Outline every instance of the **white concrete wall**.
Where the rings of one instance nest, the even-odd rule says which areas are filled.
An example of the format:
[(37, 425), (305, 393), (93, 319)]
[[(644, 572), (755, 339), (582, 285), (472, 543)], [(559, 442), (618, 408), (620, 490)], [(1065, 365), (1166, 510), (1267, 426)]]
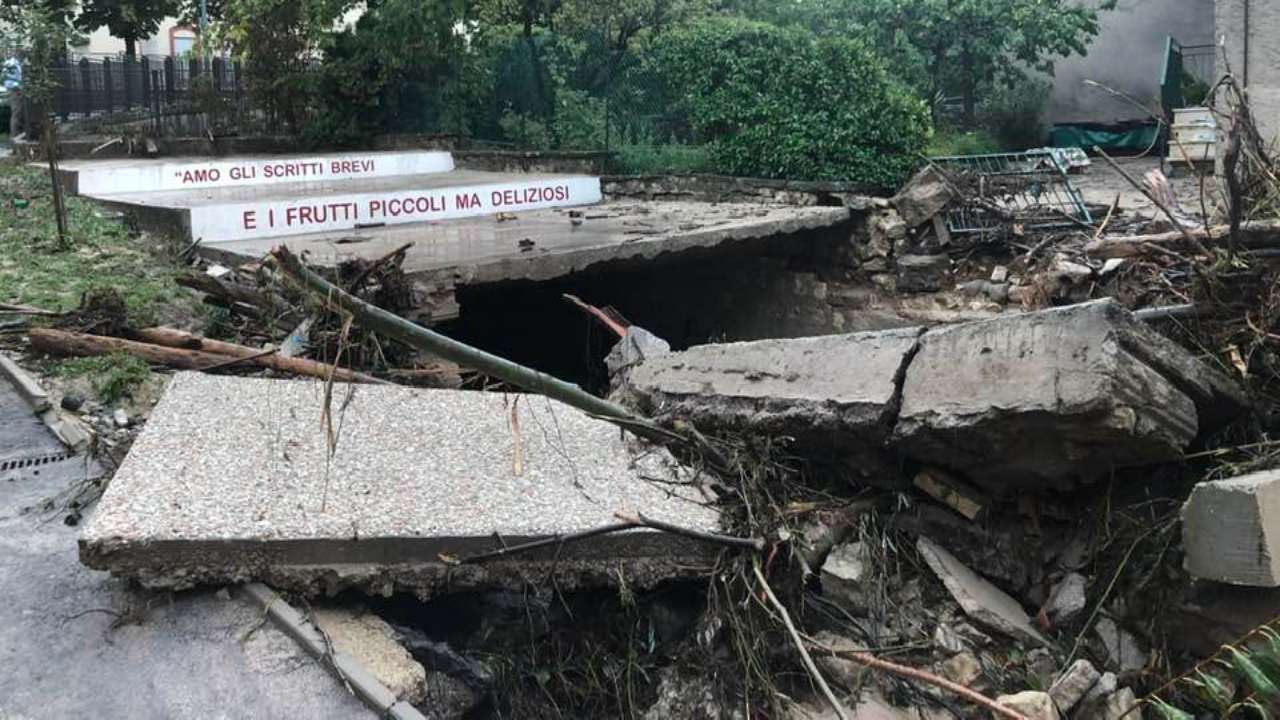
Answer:
[[(1246, 84), (1252, 110), (1266, 141), (1275, 141), (1280, 135), (1280, 44), (1276, 40), (1280, 35), (1280, 0), (1218, 0), (1216, 12), (1216, 33), (1223, 46), (1218, 69), (1223, 74), (1229, 68), (1242, 85)], [(1246, 43), (1245, 25), (1246, 5), (1248, 12), (1248, 42)], [(1221, 56), (1225, 55), (1226, 63), (1222, 62)]]
[[(111, 35), (106, 27), (100, 27), (88, 35), (88, 43), (72, 48), (77, 54), (95, 56), (110, 56), (123, 55), (125, 48), (124, 40)], [(170, 31), (179, 25), (176, 18), (168, 18), (162, 22), (156, 34), (138, 43), (137, 52), (141, 55), (170, 55)]]
[[(1050, 122), (1109, 122), (1143, 118), (1142, 111), (1102, 90), (1086, 85), (1085, 79), (1097, 81), (1134, 97), (1145, 104), (1159, 105), (1159, 89), (1167, 37), (1171, 36), (1185, 45), (1214, 43), (1214, 0), (1119, 0), (1116, 9), (1100, 15), (1100, 31), (1091, 44), (1087, 55), (1060, 60), (1056, 63), (1048, 115)], [(1096, 6), (1100, 0), (1083, 0)], [(1219, 5), (1233, 0), (1219, 0)]]

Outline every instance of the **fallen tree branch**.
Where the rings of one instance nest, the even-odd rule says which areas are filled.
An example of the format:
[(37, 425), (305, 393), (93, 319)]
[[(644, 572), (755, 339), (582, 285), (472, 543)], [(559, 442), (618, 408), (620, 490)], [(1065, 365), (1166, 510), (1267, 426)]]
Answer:
[(470, 564), (504, 557), (546, 547), (566, 544), (599, 536), (635, 528), (635, 523), (623, 522), (601, 526), (577, 533), (558, 535), (503, 548), (493, 551), (465, 557), (457, 560), (457, 564)]
[(707, 542), (716, 543), (761, 552), (766, 548), (767, 544), (763, 538), (743, 538), (699, 531), (648, 518), (639, 512), (633, 515), (625, 513), (617, 512), (614, 517), (625, 522), (629, 522), (637, 526), (643, 526), (669, 533)]
[(574, 305), (593, 317), (608, 329), (621, 338), (626, 336), (627, 328), (621, 325), (602, 310), (590, 304), (571, 294), (562, 294), (562, 298)]
[[(241, 362), (294, 374), (325, 378), (331, 366), (313, 361), (282, 357), (277, 354), (264, 354), (250, 348), (244, 348), (247, 352), (242, 355), (231, 355), (191, 349), (170, 347), (125, 339), (41, 328), (29, 330), (28, 336), (34, 349), (55, 355), (94, 356), (115, 353), (124, 353), (154, 364), (189, 370), (202, 371), (227, 366), (229, 357)], [(344, 382), (358, 382), (365, 376), (344, 368), (338, 368), (335, 377)]]
[(784, 605), (779, 601), (761, 570), (759, 558), (753, 558), (753, 571), (757, 580), (770, 603), (779, 614), (799, 653), (806, 669), (840, 720), (846, 720), (847, 715), (843, 706), (835, 696), (830, 687), (814, 662), (800, 634), (792, 621), (789, 613)]
[[(1104, 237), (1086, 244), (1086, 252), (1093, 257), (1102, 258), (1130, 257), (1142, 255), (1148, 252), (1161, 252), (1165, 245), (1177, 245), (1186, 241), (1185, 234), (1176, 232), (1143, 235)], [(1237, 241), (1241, 247), (1252, 249), (1280, 247), (1280, 221), (1256, 221), (1242, 224), (1237, 235)], [(1194, 229), (1186, 231), (1197, 240), (1215, 242), (1228, 238), (1232, 232), (1229, 226), (1222, 225), (1207, 229)], [(1190, 246), (1182, 246), (1181, 249), (1195, 249)]]
[[(140, 342), (174, 348), (179, 348), (228, 356), (285, 372), (324, 379), (328, 379), (332, 365), (306, 358), (274, 356), (259, 349), (207, 338), (177, 329), (162, 327), (154, 327), (134, 331), (129, 338)], [(374, 384), (391, 384), (386, 381), (355, 371), (344, 368), (336, 368), (334, 379), (344, 382), (360, 382)]]
[(1188, 243), (1192, 247), (1201, 255), (1210, 255), (1208, 249), (1198, 240), (1189, 231), (1178, 219), (1169, 208), (1150, 191), (1134, 178), (1096, 144), (1093, 149), (1125, 180), (1144, 195), (1165, 215)]
[(765, 540), (758, 538), (744, 538), (703, 532), (648, 518), (640, 514), (615, 513), (615, 517), (621, 522), (601, 526), (576, 533), (557, 535), (458, 559), (456, 564), (468, 564), (506, 557), (547, 547), (563, 545), (607, 534), (645, 527), (706, 542), (759, 551), (766, 547)]
[(809, 648), (814, 650), (821, 655), (845, 659), (867, 667), (884, 671), (897, 676), (918, 681), (935, 686), (985, 708), (996, 714), (1012, 720), (1029, 720), (1026, 716), (976, 691), (927, 671), (903, 665), (878, 658), (868, 653), (854, 650), (837, 650), (818, 642), (812, 638), (807, 638)]

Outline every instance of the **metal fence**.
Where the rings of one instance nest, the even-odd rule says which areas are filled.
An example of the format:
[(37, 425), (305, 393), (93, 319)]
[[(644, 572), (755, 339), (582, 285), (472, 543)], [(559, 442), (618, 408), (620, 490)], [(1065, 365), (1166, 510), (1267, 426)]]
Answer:
[(116, 59), (83, 57), (75, 61), (64, 61), (52, 68), (58, 86), (51, 99), (50, 112), (64, 121), (97, 118), (116, 120), (144, 120), (150, 122), (158, 135), (174, 132), (174, 117), (200, 115), (199, 124), (206, 125), (228, 115), (244, 110), (244, 89), (241, 64), (217, 58), (208, 61), (198, 58), (149, 57)]

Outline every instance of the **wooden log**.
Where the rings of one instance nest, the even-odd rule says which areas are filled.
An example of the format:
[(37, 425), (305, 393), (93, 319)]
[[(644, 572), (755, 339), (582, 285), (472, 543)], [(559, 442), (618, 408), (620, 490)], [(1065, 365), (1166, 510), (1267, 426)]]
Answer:
[[(327, 378), (331, 368), (328, 364), (304, 358), (275, 355), (261, 356), (261, 349), (210, 339), (184, 331), (163, 327), (154, 327), (135, 331), (131, 337), (136, 341), (173, 348), (192, 350), (243, 359), (253, 363), (290, 373), (315, 377)], [(385, 383), (383, 381), (368, 375), (344, 368), (337, 368), (333, 378), (347, 382)]]
[(176, 284), (228, 300), (260, 308), (261, 310), (278, 314), (284, 314), (291, 311), (284, 301), (274, 295), (223, 281), (203, 273), (189, 273), (175, 278)]
[[(229, 358), (240, 359), (246, 364), (324, 379), (328, 377), (330, 366), (313, 361), (269, 355), (247, 348), (248, 356), (223, 354), (181, 347), (172, 347), (131, 340), (50, 329), (36, 328), (28, 333), (33, 348), (44, 353), (77, 356), (94, 356), (120, 352), (137, 357), (149, 363), (190, 370), (202, 370), (213, 367), (226, 366)], [(361, 381), (365, 376), (344, 368), (336, 368), (334, 380), (345, 382)]]
[[(1187, 244), (1183, 234), (1177, 231), (1146, 235), (1105, 237), (1086, 244), (1086, 251), (1090, 256), (1101, 259), (1132, 257), (1160, 253), (1158, 247), (1182, 251), (1195, 250)], [(1238, 239), (1241, 247), (1252, 249), (1280, 246), (1280, 221), (1259, 221), (1242, 224)], [(1188, 231), (1195, 239), (1215, 244), (1224, 240), (1230, 235), (1230, 228), (1224, 224), (1207, 230), (1201, 228)]]

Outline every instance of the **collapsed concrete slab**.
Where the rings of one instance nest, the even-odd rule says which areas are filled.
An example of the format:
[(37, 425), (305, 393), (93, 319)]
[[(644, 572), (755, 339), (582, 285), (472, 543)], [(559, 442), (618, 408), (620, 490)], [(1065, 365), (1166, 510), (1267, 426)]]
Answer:
[(1280, 587), (1280, 471), (1271, 470), (1218, 481), (1197, 484), (1182, 510), (1183, 538), (1185, 549), (1184, 567), (1192, 575), (1199, 578), (1236, 585), (1263, 587)]
[(182, 373), (176, 375), (86, 526), (79, 549), (83, 563), (157, 587), (184, 588), (199, 584), (260, 580), (281, 588), (312, 594), (356, 587), (384, 594), (403, 589), (425, 597), (442, 589), (510, 586), (530, 577), (553, 578), (563, 587), (616, 583), (620, 575), (638, 586), (705, 571), (718, 548), (697, 541), (645, 529), (634, 529), (478, 563), (466, 563), (467, 556), (616, 523), (615, 512), (634, 512), (696, 530), (715, 531), (719, 516), (687, 482), (688, 476), (667, 453), (624, 439), (616, 427), (539, 396), (352, 385), (335, 390), (331, 421), (336, 447), (330, 454), (323, 422), (323, 382), (253, 379)]
[(907, 329), (785, 340), (773, 340), (698, 346), (682, 352), (650, 358), (631, 370), (624, 383), (622, 395), (648, 415), (666, 419), (686, 419), (705, 432), (744, 431), (793, 437), (799, 451), (822, 456), (849, 456), (878, 451), (891, 431), (897, 410), (900, 378), (917, 347), (921, 329)]
[(1110, 300), (1033, 313), (1018, 314), (927, 331), (910, 329), (809, 338), (702, 346), (650, 359), (629, 371), (621, 395), (651, 416), (686, 419), (707, 432), (747, 431), (795, 437), (795, 449), (813, 458), (860, 454), (860, 462), (883, 449), (959, 473), (987, 488), (1069, 485), (1121, 467), (1177, 459), (1196, 435), (1239, 413), (1248, 402), (1233, 382), (1203, 364), (1177, 344), (1151, 330)]
[(961, 472), (984, 485), (1002, 487), (1061, 485), (1102, 475), (1114, 468), (1176, 459), (1199, 432), (1244, 409), (1247, 400), (1229, 380), (1195, 360), (1186, 350), (1146, 327), (1116, 303), (1109, 300), (959, 325), (926, 333), (906, 375), (900, 412), (890, 444), (906, 455)]

